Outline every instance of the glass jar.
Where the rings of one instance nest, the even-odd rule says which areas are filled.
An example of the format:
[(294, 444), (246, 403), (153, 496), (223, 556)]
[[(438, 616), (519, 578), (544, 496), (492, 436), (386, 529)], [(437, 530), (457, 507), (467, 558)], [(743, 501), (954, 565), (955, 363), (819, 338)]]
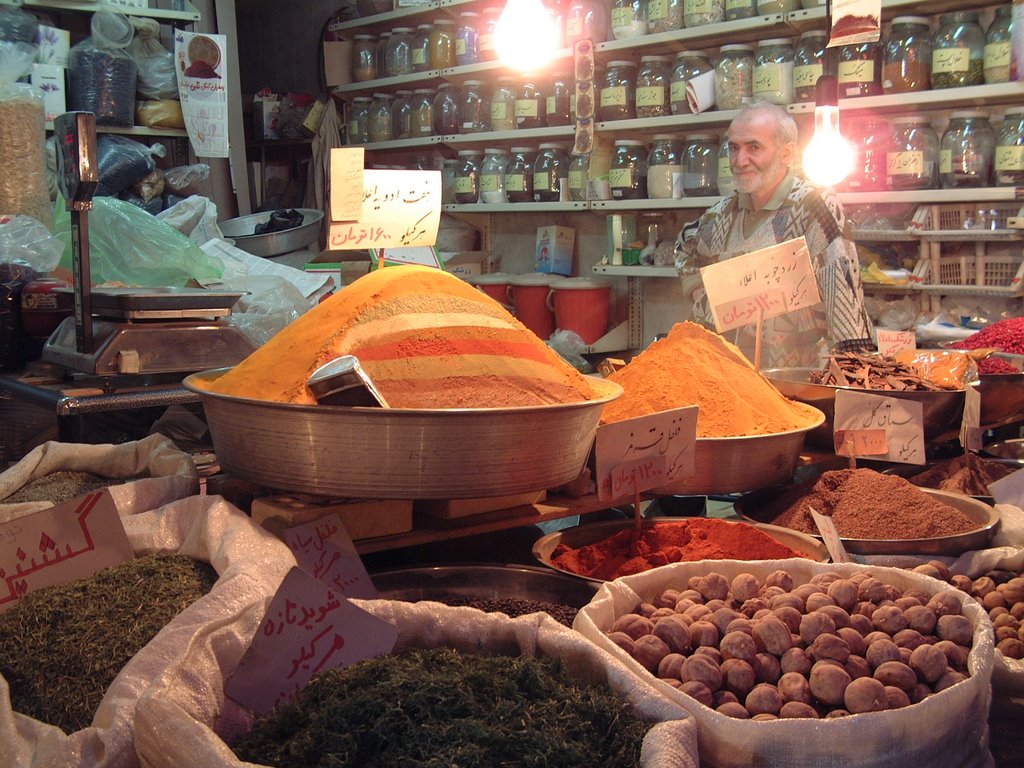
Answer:
[(816, 100), (816, 87), (819, 78), (825, 74), (826, 54), (826, 45), (828, 41), (828, 34), (825, 30), (815, 29), (801, 33), (794, 51), (793, 85), (794, 91), (794, 101), (799, 102), (812, 102)]
[(455, 197), (455, 176), (456, 170), (459, 164), (459, 160), (455, 159), (444, 159), (441, 170), (441, 198), (442, 204), (453, 204), (456, 202)]
[(763, 15), (779, 13), (787, 13), (802, 9), (800, 0), (758, 0), (757, 5), (757, 9), (758, 15)]
[(557, 143), (540, 143), (539, 152), (534, 162), (533, 171), (534, 200), (538, 202), (556, 202), (560, 199), (562, 184), (567, 181), (569, 166), (569, 159), (564, 147)]
[(845, 183), (845, 189), (852, 192), (885, 191), (887, 187), (888, 154), (893, 134), (893, 127), (891, 123), (881, 118), (871, 116), (861, 119), (850, 120), (847, 133), (855, 152), (853, 168)]
[(679, 144), (672, 135), (654, 135), (652, 139), (651, 148), (648, 157), (647, 184), (648, 196), (653, 199), (661, 199), (680, 198), (682, 194), (682, 175), (681, 154)]
[(693, 27), (725, 21), (725, 0), (684, 0), (684, 11), (683, 15), (685, 27)]
[(413, 73), (412, 60), (413, 27), (395, 27), (388, 39), (385, 54), (385, 72), (387, 76), (401, 76)]
[(636, 91), (636, 108), (635, 113), (638, 118), (647, 118), (670, 115), (669, 90), (671, 79), (670, 58), (662, 56), (642, 56), (640, 66), (637, 74)]
[(932, 189), (938, 187), (939, 140), (927, 117), (921, 116), (901, 116), (892, 118), (893, 131), (891, 141), (887, 154), (887, 188), (894, 191)]
[(758, 4), (757, 0), (726, 0), (725, 5), (725, 21), (730, 21), (751, 18), (758, 15)]
[(430, 34), (430, 43), (429, 55), (430, 69), (444, 69), (456, 66), (455, 45), (456, 28), (454, 21), (447, 19), (435, 19)]
[(516, 127), (524, 129), (546, 127), (546, 103), (542, 91), (534, 80), (528, 80), (520, 84), (514, 103)]
[(732, 195), (736, 188), (735, 181), (731, 166), (729, 144), (727, 136), (721, 141), (718, 152), (717, 172), (717, 185), (719, 195), (724, 196)]
[(471, 65), (479, 62), (479, 38), (478, 29), (480, 22), (480, 14), (472, 11), (462, 11), (459, 15), (459, 22), (455, 38), (455, 57), (458, 65)]
[(987, 112), (978, 110), (952, 111), (947, 126), (940, 140), (939, 180), (942, 188), (983, 187), (990, 185), (995, 147), (995, 134), (989, 122)]
[(754, 47), (749, 44), (727, 44), (721, 46), (719, 58), (715, 70), (715, 88), (717, 108), (721, 110), (738, 109), (752, 100), (752, 91), (754, 60)]
[(439, 135), (451, 135), (459, 133), (459, 111), (456, 91), (453, 85), (449, 83), (443, 83), (439, 86), (433, 104), (434, 134)]
[(411, 90), (401, 89), (396, 91), (392, 106), (392, 138), (397, 140), (411, 138), (411, 99), (413, 94)]
[(633, 61), (619, 60), (609, 61), (603, 77), (599, 95), (598, 120), (605, 121), (636, 118), (636, 65)]
[(672, 115), (685, 114), (691, 114), (691, 109), (686, 94), (686, 85), (688, 81), (702, 74), (715, 71), (707, 54), (697, 51), (682, 51), (677, 55), (671, 76), (670, 89), (670, 106)]
[(653, 34), (679, 30), (683, 28), (683, 0), (647, 0), (647, 29), (649, 34)]
[(534, 192), (533, 179), (533, 169), (536, 151), (528, 147), (512, 147), (505, 174), (505, 193), (509, 202), (525, 202), (532, 201)]
[(369, 142), (369, 110), (372, 101), (370, 97), (358, 96), (353, 99), (348, 121), (348, 144), (363, 144)]
[(758, 44), (753, 73), (752, 94), (753, 99), (780, 105), (786, 105), (792, 103), (794, 99), (793, 74), (794, 66), (794, 50), (791, 38), (771, 38), (762, 41)]
[(614, 152), (610, 166), (609, 177), (612, 198), (616, 200), (626, 200), (643, 199), (647, 197), (647, 152), (643, 141), (628, 139), (616, 139), (614, 143)]
[(488, 61), (493, 60), (498, 57), (494, 47), (494, 32), (497, 21), (503, 8), (499, 6), (493, 6), (484, 9), (479, 29), (478, 42), (479, 56), (481, 61)]
[(383, 31), (377, 39), (375, 53), (377, 70), (380, 77), (385, 76), (387, 71), (386, 54), (388, 41), (392, 33), (391, 31)]
[(501, 148), (485, 148), (483, 160), (480, 169), (480, 201), (484, 203), (507, 203), (505, 192), (505, 171), (509, 158), (509, 151)]
[(898, 16), (893, 19), (890, 32), (884, 43), (882, 87), (885, 93), (902, 93), (926, 90), (930, 88), (932, 53), (932, 38), (927, 17), (915, 16)]
[(390, 141), (393, 137), (393, 119), (392, 115), (393, 103), (393, 95), (386, 93), (374, 93), (368, 115), (368, 134), (370, 142)]
[(590, 39), (594, 44), (607, 41), (609, 22), (607, 4), (599, 0), (572, 0), (566, 11), (565, 18), (565, 42), (567, 47), (573, 47), (579, 40)]
[(362, 82), (379, 78), (376, 56), (376, 38), (369, 34), (358, 34), (353, 36), (353, 45), (352, 50), (353, 64), (352, 75), (355, 82)]
[(687, 135), (684, 143), (682, 157), (683, 174), (682, 179), (682, 188), (684, 197), (701, 196), (712, 196), (718, 194), (717, 180), (719, 149), (719, 142), (713, 135), (698, 133)]
[(489, 130), (489, 107), (483, 95), (483, 82), (478, 80), (466, 80), (460, 93), (458, 103), (459, 132), (464, 134), (481, 132)]
[(413, 36), (410, 55), (413, 72), (420, 72), (429, 71), (431, 67), (430, 62), (430, 39), (432, 27), (430, 24), (419, 24)]
[(566, 73), (559, 73), (554, 75), (548, 87), (546, 99), (546, 121), (548, 126), (563, 126), (572, 124), (571, 106), (574, 93), (574, 84), (571, 76)]
[(646, 11), (646, 0), (611, 0), (610, 14), (611, 18), (611, 31), (613, 39), (625, 39), (640, 36), (647, 33)]
[(973, 11), (960, 11), (941, 15), (939, 25), (932, 42), (931, 82), (934, 89), (984, 84), (985, 36), (978, 22), (978, 13)]
[(492, 94), (489, 108), (491, 131), (507, 131), (516, 129), (515, 110), (516, 92), (514, 79), (510, 77), (499, 77)]
[(995, 186), (1024, 186), (1024, 107), (1011, 107), (1006, 109), (998, 132), (994, 157)]
[(837, 76), (839, 87), (839, 97), (844, 98), (878, 95), (882, 95), (882, 53), (881, 44), (874, 42), (861, 43), (839, 46), (837, 53)]
[(434, 135), (434, 122), (433, 109), (434, 93), (430, 88), (414, 89), (410, 104), (410, 133), (412, 138)]
[(458, 155), (458, 163), (456, 167), (454, 176), (455, 202), (459, 204), (473, 204), (479, 202), (480, 188), (480, 171), (481, 157), (477, 150), (459, 150)]
[(984, 83), (1002, 83), (1010, 81), (1011, 69), (1011, 56), (1012, 48), (1011, 29), (1013, 6), (1008, 4), (996, 8), (992, 22), (986, 32), (986, 38), (984, 52)]
[(589, 153), (571, 155), (568, 174), (568, 193), (570, 201), (584, 201), (588, 199), (589, 161)]

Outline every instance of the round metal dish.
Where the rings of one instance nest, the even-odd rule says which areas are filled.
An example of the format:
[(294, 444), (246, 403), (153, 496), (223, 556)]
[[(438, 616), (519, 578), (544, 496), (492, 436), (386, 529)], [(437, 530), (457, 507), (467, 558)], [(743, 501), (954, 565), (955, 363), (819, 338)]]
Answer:
[(715, 438), (697, 438), (695, 449), (695, 472), (666, 486), (654, 489), (652, 493), (659, 495), (695, 495), (736, 493), (785, 485), (792, 482), (801, 451), (807, 434), (818, 428), (826, 417), (821, 413), (819, 420), (810, 426), (785, 432), (763, 435)]
[(835, 391), (841, 389), (921, 402), (923, 407), (924, 437), (926, 442), (934, 442), (947, 435), (954, 437), (958, 435), (965, 399), (964, 390), (938, 391), (877, 391), (848, 387), (838, 387), (811, 383), (810, 374), (818, 369), (806, 368), (778, 368), (763, 371), (764, 375), (788, 398), (814, 406), (825, 414), (824, 422), (808, 434), (807, 440), (810, 444), (832, 450), (833, 445)]
[[(600, 584), (603, 580), (576, 574), (562, 568), (552, 562), (552, 555), (560, 544), (575, 549), (602, 541), (624, 530), (634, 529), (634, 520), (617, 520), (607, 522), (587, 524), (550, 533), (537, 540), (533, 546), (533, 555), (544, 565), (558, 572), (568, 574), (576, 578)], [(724, 520), (720, 522), (736, 525), (750, 525), (779, 542), (815, 561), (826, 562), (829, 558), (826, 547), (816, 538), (787, 528), (756, 522), (731, 521)], [(656, 526), (684, 522), (680, 520), (643, 520), (643, 525), (648, 528)]]
[(584, 402), (532, 407), (481, 409), (407, 409), (288, 404), (233, 397), (211, 392), (201, 383), (214, 381), (229, 369), (223, 368), (188, 375), (183, 386), (199, 395), (205, 411), (218, 461), (225, 471), (241, 479), (274, 489), (338, 497), (401, 499), (469, 498), (499, 496), (552, 488), (576, 479), (589, 455), (603, 406), (623, 393), (620, 385), (597, 378), (590, 379), (597, 399)]
[(257, 213), (228, 220), (219, 224), (222, 234), (233, 241), (238, 248), (257, 256), (264, 257), (276, 256), (305, 248), (319, 238), (320, 228), (324, 213), (317, 209), (300, 208), (296, 210), (303, 215), (303, 222), (300, 226), (287, 230), (258, 235), (254, 234), (256, 226), (270, 221), (271, 212)]
[(982, 427), (992, 428), (1009, 424), (1024, 420), (1024, 373), (1007, 373), (1003, 374), (981, 374), (977, 383), (971, 385), (978, 387), (981, 400), (980, 423)]
[(984, 446), (982, 454), (989, 456), (1015, 461), (1024, 467), (1024, 439), (1010, 439), (997, 442)]
[[(860, 539), (839, 537), (845, 548), (849, 553), (867, 555), (916, 554), (957, 556), (967, 551), (985, 548), (997, 530), (999, 522), (999, 514), (990, 506), (972, 497), (933, 489), (922, 488), (921, 490), (936, 500), (958, 509), (977, 523), (978, 528), (967, 533), (941, 537), (899, 540), (895, 539)], [(736, 511), (743, 518), (752, 522), (766, 522), (765, 506), (786, 489), (776, 489), (741, 497), (735, 504)]]

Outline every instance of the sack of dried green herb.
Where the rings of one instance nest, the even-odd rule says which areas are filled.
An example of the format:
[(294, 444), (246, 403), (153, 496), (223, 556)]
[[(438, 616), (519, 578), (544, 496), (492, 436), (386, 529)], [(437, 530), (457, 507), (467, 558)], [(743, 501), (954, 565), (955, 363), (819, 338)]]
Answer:
[[(559, 661), (574, 680), (590, 682), (628, 702), (631, 712), (648, 726), (638, 758), (632, 764), (646, 768), (697, 768), (697, 732), (681, 706), (671, 703), (643, 681), (637, 681), (621, 663), (572, 630), (542, 612), (514, 618), (469, 607), (454, 607), (431, 602), (373, 601), (354, 600), (359, 607), (397, 626), (398, 638), (393, 654), (448, 648), (467, 655), (529, 657)], [(238, 657), (220, 652), (210, 643), (196, 642), (189, 650), (203, 662), (184, 659), (180, 668), (171, 668), (143, 694), (136, 712), (136, 749), (146, 768), (176, 768), (187, 764), (209, 768), (255, 768), (259, 761), (242, 762), (229, 746), (253, 729), (253, 720), (229, 705), (218, 682), (224, 680), (233, 669)], [(294, 764), (309, 768), (321, 765), (359, 765), (363, 768), (385, 765), (427, 765), (422, 759), (395, 762), (393, 758), (363, 754), (355, 763), (325, 758), (320, 762), (298, 758)], [(434, 731), (425, 721), (435, 716), (437, 707), (428, 705), (415, 718), (422, 725), (418, 735), (437, 733), (439, 746), (456, 731), (440, 725)], [(371, 720), (386, 731), (391, 722), (365, 712), (361, 722), (336, 722), (331, 729), (336, 734), (358, 729)], [(473, 760), (468, 750), (463, 759), (434, 764), (491, 765), (486, 758)], [(387, 732), (377, 733), (389, 749), (405, 747), (402, 734), (393, 740)], [(203, 680), (209, 684), (198, 696), (193, 682), (196, 668), (204, 669)], [(557, 716), (536, 724), (536, 729), (558, 732)], [(597, 758), (600, 738), (593, 740), (594, 759), (587, 765), (611, 765)], [(545, 765), (580, 765), (579, 761), (560, 760), (557, 755)], [(494, 718), (508, 705), (508, 701), (494, 702)], [(434, 691), (461, 687), (453, 681), (434, 687)], [(541, 765), (523, 758), (515, 760), (516, 765)], [(423, 668), (424, 682), (429, 671)]]
[[(61, 591), (62, 603), (50, 610), (52, 623), (43, 627), (31, 623), (37, 616), (24, 618), (30, 630), (3, 635), (3, 620), (17, 605), (0, 615), (0, 768), (19, 768), (30, 765), (66, 768), (138, 768), (140, 764), (133, 745), (136, 706), (143, 690), (174, 667), (175, 678), (202, 700), (210, 686), (205, 667), (189, 666), (190, 647), (197, 643), (236, 660), (250, 643), (270, 599), (295, 560), (285, 544), (252, 522), (246, 514), (217, 496), (192, 496), (155, 509), (121, 518), (136, 556), (134, 575), (102, 582), (102, 574), (71, 586), (77, 589), (94, 580), (110, 593), (84, 600), (84, 592)], [(152, 614), (167, 607), (154, 597), (164, 588), (147, 568), (151, 561), (171, 557), (197, 562), (196, 570), (211, 573), (212, 588), (150, 632), (156, 635), (139, 647), (140, 626), (152, 623)], [(25, 636), (38, 636), (37, 652), (51, 652), (50, 659), (23, 666)], [(84, 699), (94, 711), (85, 726), (58, 727), (52, 721), (80, 715)], [(137, 586), (141, 588), (130, 611), (123, 597)], [(31, 707), (33, 712), (58, 712), (46, 722), (25, 712)], [(100, 679), (100, 668), (113, 668), (113, 681)], [(119, 652), (126, 660), (119, 670), (111, 662)], [(29, 698), (20, 707), (12, 705), (12, 698), (20, 700), (27, 689)], [(43, 694), (30, 700), (33, 689)], [(117, 609), (116, 619), (104, 619)]]
[(199, 490), (198, 473), (190, 456), (176, 448), (166, 436), (154, 434), (140, 440), (119, 444), (82, 444), (51, 441), (36, 447), (10, 468), (0, 474), (0, 523), (53, 506), (100, 487), (108, 487), (122, 516), (153, 509), (176, 500), (197, 494)]

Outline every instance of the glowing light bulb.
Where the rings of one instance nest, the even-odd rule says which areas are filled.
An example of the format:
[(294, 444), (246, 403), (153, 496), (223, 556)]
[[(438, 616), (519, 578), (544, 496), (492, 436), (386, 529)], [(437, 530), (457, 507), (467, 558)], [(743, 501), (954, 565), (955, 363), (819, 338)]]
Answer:
[(805, 176), (813, 183), (820, 186), (833, 186), (843, 180), (852, 171), (854, 163), (854, 149), (848, 140), (840, 134), (837, 84), (832, 76), (822, 76), (817, 83), (817, 97), (814, 115), (814, 133), (803, 154), (803, 168)]
[(556, 27), (550, 13), (540, 0), (508, 0), (495, 26), (493, 44), (499, 58), (507, 66), (524, 71), (533, 71), (541, 69), (551, 61), (558, 44)]

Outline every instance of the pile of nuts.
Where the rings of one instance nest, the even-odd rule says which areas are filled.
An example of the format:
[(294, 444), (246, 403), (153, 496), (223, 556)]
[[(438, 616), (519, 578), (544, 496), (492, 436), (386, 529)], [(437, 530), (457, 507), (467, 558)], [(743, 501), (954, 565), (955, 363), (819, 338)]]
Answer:
[(817, 574), (805, 584), (795, 585), (790, 572), (776, 569), (762, 580), (743, 572), (731, 580), (717, 572), (690, 578), (684, 590), (666, 589), (653, 600), (616, 619), (606, 635), (654, 675), (722, 714), (742, 719), (827, 718), (905, 707), (965, 680), (974, 627), (952, 589), (932, 595), (918, 588), (902, 590), (861, 571), (847, 578), (833, 571)]

